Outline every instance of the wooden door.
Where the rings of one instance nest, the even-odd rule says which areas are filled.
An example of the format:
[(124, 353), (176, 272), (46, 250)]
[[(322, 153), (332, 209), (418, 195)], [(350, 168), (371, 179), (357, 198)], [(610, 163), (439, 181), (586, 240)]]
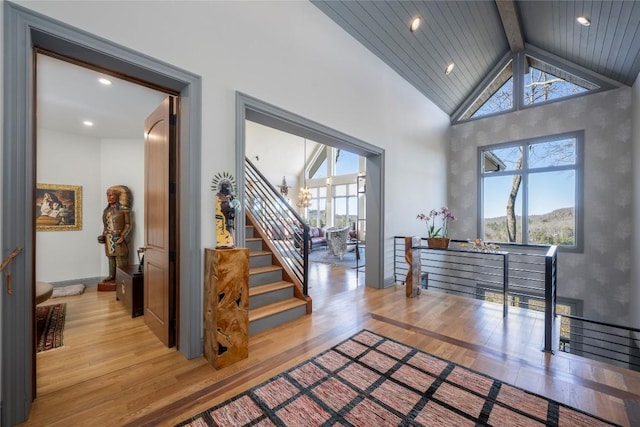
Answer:
[(144, 204), (145, 214), (144, 295), (144, 316), (145, 322), (164, 344), (170, 347), (175, 346), (175, 241), (174, 237), (175, 211), (175, 169), (172, 165), (173, 153), (175, 146), (175, 101), (173, 97), (167, 97), (162, 103), (145, 121), (145, 200)]

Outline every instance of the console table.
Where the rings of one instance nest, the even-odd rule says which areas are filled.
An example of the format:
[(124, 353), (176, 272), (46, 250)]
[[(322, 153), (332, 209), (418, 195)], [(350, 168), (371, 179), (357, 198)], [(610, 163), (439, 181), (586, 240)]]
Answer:
[(139, 264), (121, 267), (117, 267), (116, 272), (116, 300), (122, 301), (126, 308), (131, 313), (131, 317), (136, 317), (144, 314), (144, 278), (143, 271), (139, 269)]

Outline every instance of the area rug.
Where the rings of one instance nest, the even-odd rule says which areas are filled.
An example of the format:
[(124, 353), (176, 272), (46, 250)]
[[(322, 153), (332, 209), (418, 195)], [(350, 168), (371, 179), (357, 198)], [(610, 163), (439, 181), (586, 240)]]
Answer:
[(66, 307), (65, 303), (43, 306), (36, 306), (36, 331), (37, 335), (36, 348), (36, 352), (40, 352), (63, 346), (63, 332), (65, 321)]
[(331, 426), (338, 425), (361, 426), (523, 426), (611, 426), (615, 424), (552, 400), (525, 391), (490, 377), (368, 331), (363, 331), (325, 352), (221, 404), (211, 408), (177, 425), (182, 426)]
[(59, 287), (54, 287), (53, 292), (51, 298), (79, 295), (83, 293), (85, 289), (85, 284), (74, 284), (76, 285), (71, 285)]
[(352, 269), (365, 267), (365, 247), (359, 247), (360, 255), (360, 259), (357, 261), (355, 251), (348, 252), (344, 254), (343, 261), (337, 256), (328, 254), (327, 248), (322, 248), (316, 249), (309, 253), (309, 261), (341, 266)]

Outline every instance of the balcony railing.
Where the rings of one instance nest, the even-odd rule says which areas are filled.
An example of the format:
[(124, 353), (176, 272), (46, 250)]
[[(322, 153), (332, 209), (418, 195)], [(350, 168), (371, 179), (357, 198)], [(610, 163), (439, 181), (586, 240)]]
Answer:
[(592, 359), (602, 361), (633, 370), (640, 371), (640, 351), (637, 338), (640, 333), (640, 329), (603, 322), (596, 321), (573, 315), (560, 315), (560, 317), (569, 320), (570, 339), (560, 339), (560, 350), (569, 353), (578, 355)]
[[(516, 300), (520, 305), (539, 310), (545, 310), (545, 338), (544, 351), (554, 351), (553, 334), (556, 319), (555, 312), (556, 290), (556, 268), (557, 254), (555, 246), (506, 244), (492, 250), (472, 250), (468, 241), (452, 240), (448, 249), (429, 249), (425, 239), (421, 239), (421, 245), (412, 248), (420, 251), (420, 257), (422, 286), (431, 289), (459, 295), (501, 303), (503, 307), (503, 315), (507, 317), (509, 305), (513, 305)], [(405, 260), (405, 237), (396, 236), (394, 246), (394, 275), (396, 282), (404, 284), (409, 270)]]
[[(603, 322), (574, 315), (557, 313), (557, 246), (502, 244), (494, 251), (469, 251), (467, 241), (452, 240), (449, 250), (428, 249), (423, 238), (421, 244), (410, 249), (420, 252), (422, 286), (434, 290), (480, 299), (502, 303), (506, 314), (508, 304), (545, 312), (544, 351), (548, 352), (561, 351), (640, 371), (640, 329)], [(405, 261), (405, 237), (396, 236), (394, 244), (394, 275), (396, 282), (405, 284), (409, 268)]]

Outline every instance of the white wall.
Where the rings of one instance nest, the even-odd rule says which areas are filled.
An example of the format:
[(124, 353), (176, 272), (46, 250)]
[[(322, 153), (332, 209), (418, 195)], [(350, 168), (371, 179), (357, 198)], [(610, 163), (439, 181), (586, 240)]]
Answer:
[(82, 186), (82, 231), (36, 231), (36, 280), (51, 282), (69, 280), (95, 276), (100, 273), (100, 248), (96, 240), (101, 221), (98, 213), (101, 204), (100, 171), (100, 141), (93, 138), (39, 129), (38, 134), (37, 165), (37, 183), (73, 185)]
[[(94, 236), (101, 234), (103, 229), (101, 220), (103, 209), (107, 206), (106, 191), (111, 185), (125, 185), (131, 190), (133, 201), (131, 207), (131, 220), (133, 224), (133, 228), (129, 243), (129, 260), (131, 264), (138, 264), (136, 249), (144, 245), (144, 139), (139, 139), (105, 139), (101, 141), (101, 162), (101, 200), (99, 217), (100, 225)], [(104, 254), (104, 246), (99, 244), (101, 253), (101, 275), (108, 276), (108, 259)], [(143, 124), (141, 119), (141, 130)]]
[(581, 130), (585, 130), (584, 153), (584, 249), (582, 253), (560, 252), (558, 256), (558, 296), (584, 300), (584, 317), (625, 325), (629, 325), (631, 308), (636, 306), (629, 303), (631, 292), (630, 278), (632, 261), (631, 255), (632, 235), (632, 211), (634, 180), (631, 154), (632, 150), (631, 129), (632, 125), (631, 106), (631, 88), (622, 88), (561, 101), (520, 111), (451, 126), (451, 166), (449, 186), (450, 206), (457, 218), (452, 227), (452, 237), (462, 239), (479, 237), (477, 227), (477, 201), (478, 147), (493, 144)]
[[(134, 196), (133, 212), (136, 223), (142, 222), (142, 201), (135, 198), (143, 193), (143, 140), (105, 140), (41, 129), (38, 132), (37, 167), (37, 183), (76, 185), (82, 186), (82, 231), (37, 231), (36, 236), (36, 280), (51, 282), (78, 280), (108, 275), (108, 261), (104, 253), (104, 246), (97, 243), (97, 237), (102, 231), (102, 212), (106, 204), (106, 189), (111, 185), (119, 184), (129, 186)], [(134, 231), (131, 248), (135, 248), (141, 245), (143, 228), (139, 225)], [(131, 261), (136, 260), (135, 249), (131, 255)]]
[(632, 145), (633, 183), (633, 212), (632, 235), (637, 238), (632, 239), (631, 256), (632, 261), (631, 276), (631, 289), (630, 306), (635, 308), (631, 312), (629, 326), (640, 328), (640, 310), (637, 309), (640, 305), (640, 241), (637, 237), (640, 232), (640, 74), (631, 90), (632, 101), (631, 122)]
[[(446, 196), (446, 174), (445, 136), (449, 117), (334, 23), (311, 3), (266, 1), (226, 2), (211, 1), (193, 2), (113, 2), (19, 1), (23, 6), (202, 76), (202, 217), (201, 231), (203, 248), (215, 246), (214, 203), (209, 184), (217, 172), (228, 170), (235, 158), (235, 92), (242, 92), (380, 147), (386, 149), (385, 200), (385, 276), (391, 278), (393, 265), (393, 234), (417, 234), (425, 226), (414, 220), (419, 211), (444, 203)], [(147, 19), (151, 11), (155, 19)]]
[[(299, 210), (296, 206), (298, 192), (300, 187), (298, 183), (303, 167), (303, 156), (292, 155), (289, 149), (292, 145), (304, 146), (304, 139), (251, 121), (246, 121), (246, 154), (252, 162), (272, 185), (277, 189), (281, 183), (284, 175), (288, 187), (288, 194), (284, 199), (290, 199), (292, 208)], [(255, 159), (254, 154), (259, 154), (259, 160)]]

